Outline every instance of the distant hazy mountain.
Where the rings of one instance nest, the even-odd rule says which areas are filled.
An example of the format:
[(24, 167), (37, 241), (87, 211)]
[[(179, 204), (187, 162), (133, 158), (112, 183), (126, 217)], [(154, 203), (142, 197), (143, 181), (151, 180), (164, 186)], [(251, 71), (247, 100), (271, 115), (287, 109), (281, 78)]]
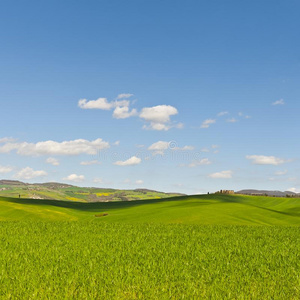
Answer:
[(264, 195), (280, 197), (285, 197), (286, 195), (293, 196), (299, 196), (300, 198), (300, 194), (295, 193), (290, 191), (283, 191), (285, 192), (279, 191), (259, 190), (251, 189), (245, 189), (243, 190), (237, 191), (236, 194), (254, 195)]

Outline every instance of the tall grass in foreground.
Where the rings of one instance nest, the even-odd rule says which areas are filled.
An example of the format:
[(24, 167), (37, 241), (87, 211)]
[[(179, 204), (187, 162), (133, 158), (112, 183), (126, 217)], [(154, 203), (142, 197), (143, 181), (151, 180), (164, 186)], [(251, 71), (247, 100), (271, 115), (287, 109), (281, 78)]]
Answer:
[(300, 227), (207, 226), (195, 225), (147, 225), (111, 224), (91, 222), (3, 222), (0, 225), (0, 299), (197, 299), (201, 298), (218, 299), (300, 299)]

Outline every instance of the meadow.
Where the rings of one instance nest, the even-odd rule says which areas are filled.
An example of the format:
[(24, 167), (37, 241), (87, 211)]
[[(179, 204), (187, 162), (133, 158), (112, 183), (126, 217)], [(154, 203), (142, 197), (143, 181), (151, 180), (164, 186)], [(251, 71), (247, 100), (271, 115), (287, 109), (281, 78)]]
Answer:
[[(0, 299), (300, 299), (300, 230), (299, 199), (242, 196), (204, 195), (155, 200), (105, 203), (86, 203), (46, 200), (4, 198), (0, 199), (0, 291)], [(108, 216), (95, 217), (104, 213)]]
[(0, 197), (8, 197), (19, 198), (17, 197), (28, 199), (48, 199), (56, 200), (58, 199), (68, 201), (91, 202), (123, 201), (140, 200), (167, 198), (173, 196), (180, 196), (176, 193), (165, 193), (146, 189), (124, 190), (104, 188), (82, 187), (59, 183), (52, 182), (40, 184), (29, 184), (18, 181), (9, 180), (0, 180)]

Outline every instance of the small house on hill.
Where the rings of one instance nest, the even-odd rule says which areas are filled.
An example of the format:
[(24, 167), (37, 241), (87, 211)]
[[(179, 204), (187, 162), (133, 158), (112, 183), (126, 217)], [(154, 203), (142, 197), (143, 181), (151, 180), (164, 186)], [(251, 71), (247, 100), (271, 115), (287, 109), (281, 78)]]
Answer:
[(234, 190), (221, 190), (218, 192), (216, 193), (225, 194), (234, 194)]

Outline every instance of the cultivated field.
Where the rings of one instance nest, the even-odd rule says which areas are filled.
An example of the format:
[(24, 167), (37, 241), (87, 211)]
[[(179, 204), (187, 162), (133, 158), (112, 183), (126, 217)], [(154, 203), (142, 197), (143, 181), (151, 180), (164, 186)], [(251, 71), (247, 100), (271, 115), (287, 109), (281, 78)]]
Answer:
[(6, 299), (264, 299), (300, 299), (300, 206), (299, 199), (242, 196), (203, 195), (159, 200), (101, 203), (86, 203), (42, 200), (0, 199), (0, 256), (0, 299)]
[(125, 190), (101, 188), (83, 187), (79, 187), (67, 184), (57, 183), (30, 184), (11, 180), (0, 180), (0, 197), (28, 198), (29, 199), (48, 199), (87, 202), (97, 202), (122, 201), (157, 199), (175, 196), (179, 196), (181, 194), (171, 193), (166, 193), (145, 189)]

